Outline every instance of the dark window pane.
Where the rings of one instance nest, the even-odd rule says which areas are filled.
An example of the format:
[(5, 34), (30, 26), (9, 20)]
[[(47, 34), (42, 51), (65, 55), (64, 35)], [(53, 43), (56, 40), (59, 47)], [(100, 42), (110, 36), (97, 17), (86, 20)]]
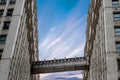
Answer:
[(13, 9), (8, 9), (7, 12), (7, 16), (12, 16), (13, 12)]
[(0, 4), (3, 5), (7, 4), (6, 3), (6, 0), (1, 0)]
[(117, 60), (118, 64), (118, 70), (120, 70), (120, 60)]
[(4, 10), (0, 10), (0, 17), (2, 17)]
[(2, 57), (3, 50), (0, 50), (0, 61)]
[(0, 44), (5, 44), (7, 35), (0, 35)]
[(3, 27), (3, 29), (9, 29), (10, 23), (10, 21), (5, 21)]
[(10, 4), (15, 4), (16, 0), (10, 0)]
[(120, 1), (118, 0), (112, 0), (113, 2), (116, 1)]

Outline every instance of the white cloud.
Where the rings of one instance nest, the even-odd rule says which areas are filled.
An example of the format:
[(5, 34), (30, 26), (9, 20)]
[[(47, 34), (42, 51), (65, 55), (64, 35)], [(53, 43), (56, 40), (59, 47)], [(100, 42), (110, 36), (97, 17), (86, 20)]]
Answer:
[(52, 27), (50, 30), (50, 32), (53, 32), (56, 28), (57, 27)]

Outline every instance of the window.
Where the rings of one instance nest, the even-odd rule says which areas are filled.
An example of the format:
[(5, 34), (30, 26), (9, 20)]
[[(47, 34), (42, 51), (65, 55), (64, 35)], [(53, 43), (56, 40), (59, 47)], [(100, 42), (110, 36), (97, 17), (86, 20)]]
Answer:
[(114, 7), (118, 7), (119, 5), (119, 0), (112, 0), (112, 6)]
[(114, 31), (115, 29), (115, 36), (120, 36), (120, 27), (115, 27)]
[(0, 61), (2, 57), (3, 50), (0, 50)]
[(0, 17), (2, 17), (4, 10), (0, 10)]
[(120, 42), (116, 42), (116, 52), (120, 52)]
[(15, 4), (16, 0), (10, 0), (10, 4)]
[(120, 19), (120, 12), (115, 12), (117, 13), (113, 13), (113, 20), (115, 21), (119, 21)]
[(7, 12), (7, 16), (12, 16), (13, 12), (13, 9), (8, 9)]
[(118, 70), (120, 70), (120, 60), (117, 60), (118, 66)]
[(0, 3), (1, 5), (5, 5), (6, 4), (6, 0), (1, 0)]
[(0, 35), (0, 44), (5, 44), (7, 35)]
[(8, 29), (9, 29), (10, 23), (10, 21), (5, 21), (3, 26), (3, 30)]

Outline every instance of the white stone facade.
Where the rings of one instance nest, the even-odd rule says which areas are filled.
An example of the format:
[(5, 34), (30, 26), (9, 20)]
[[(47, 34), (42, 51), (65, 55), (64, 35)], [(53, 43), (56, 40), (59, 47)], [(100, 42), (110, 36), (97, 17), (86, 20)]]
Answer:
[[(34, 0), (15, 0), (15, 1), (15, 3), (11, 4), (10, 5), (10, 1), (14, 1), (14, 0), (1, 0), (0, 2), (2, 1), (6, 1), (6, 4), (0, 4), (0, 10), (4, 10), (3, 14), (0, 18), (0, 36), (2, 35), (6, 35), (6, 39), (4, 44), (1, 44), (0, 42), (0, 50), (3, 50), (1, 59), (0, 60), (0, 80), (39, 80), (39, 76), (37, 75), (32, 76), (30, 72), (31, 62), (34, 61), (38, 60), (38, 49), (37, 27), (36, 10), (36, 1)], [(7, 28), (3, 29), (5, 23), (3, 22), (7, 21), (11, 22), (10, 23), (8, 30)], [(13, 11), (12, 16), (7, 16), (6, 14), (8, 13), (8, 9), (13, 9)], [(31, 15), (32, 13), (32, 17)], [(28, 10), (30, 11), (27, 11)], [(33, 41), (30, 41), (31, 40)]]
[[(120, 41), (119, 31), (117, 29), (117, 37), (115, 31), (116, 26), (119, 30), (120, 24), (120, 19), (119, 21), (120, 14), (119, 16), (120, 8), (120, 0), (91, 0), (91, 2), (88, 19), (87, 30), (86, 32), (87, 36), (85, 50), (85, 56), (89, 57), (89, 60), (90, 64), (89, 69), (84, 72), (84, 80), (120, 80), (120, 76), (118, 67), (119, 67), (118, 59), (119, 61), (120, 59), (120, 52), (117, 52), (116, 43), (119, 43)], [(118, 16), (114, 16), (115, 12), (117, 15)], [(118, 18), (115, 18), (116, 17)], [(119, 50), (119, 47), (118, 48)]]

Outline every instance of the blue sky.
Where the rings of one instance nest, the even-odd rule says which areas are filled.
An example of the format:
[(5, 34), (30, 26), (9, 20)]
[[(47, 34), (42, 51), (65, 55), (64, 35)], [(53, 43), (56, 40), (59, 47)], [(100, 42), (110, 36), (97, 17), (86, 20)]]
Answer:
[(48, 59), (61, 58), (67, 57), (83, 56), (84, 47), (85, 41), (85, 36), (86, 26), (87, 16), (89, 4), (89, 0), (37, 0), (37, 12), (38, 20), (39, 42), (39, 52), (40, 60)]

